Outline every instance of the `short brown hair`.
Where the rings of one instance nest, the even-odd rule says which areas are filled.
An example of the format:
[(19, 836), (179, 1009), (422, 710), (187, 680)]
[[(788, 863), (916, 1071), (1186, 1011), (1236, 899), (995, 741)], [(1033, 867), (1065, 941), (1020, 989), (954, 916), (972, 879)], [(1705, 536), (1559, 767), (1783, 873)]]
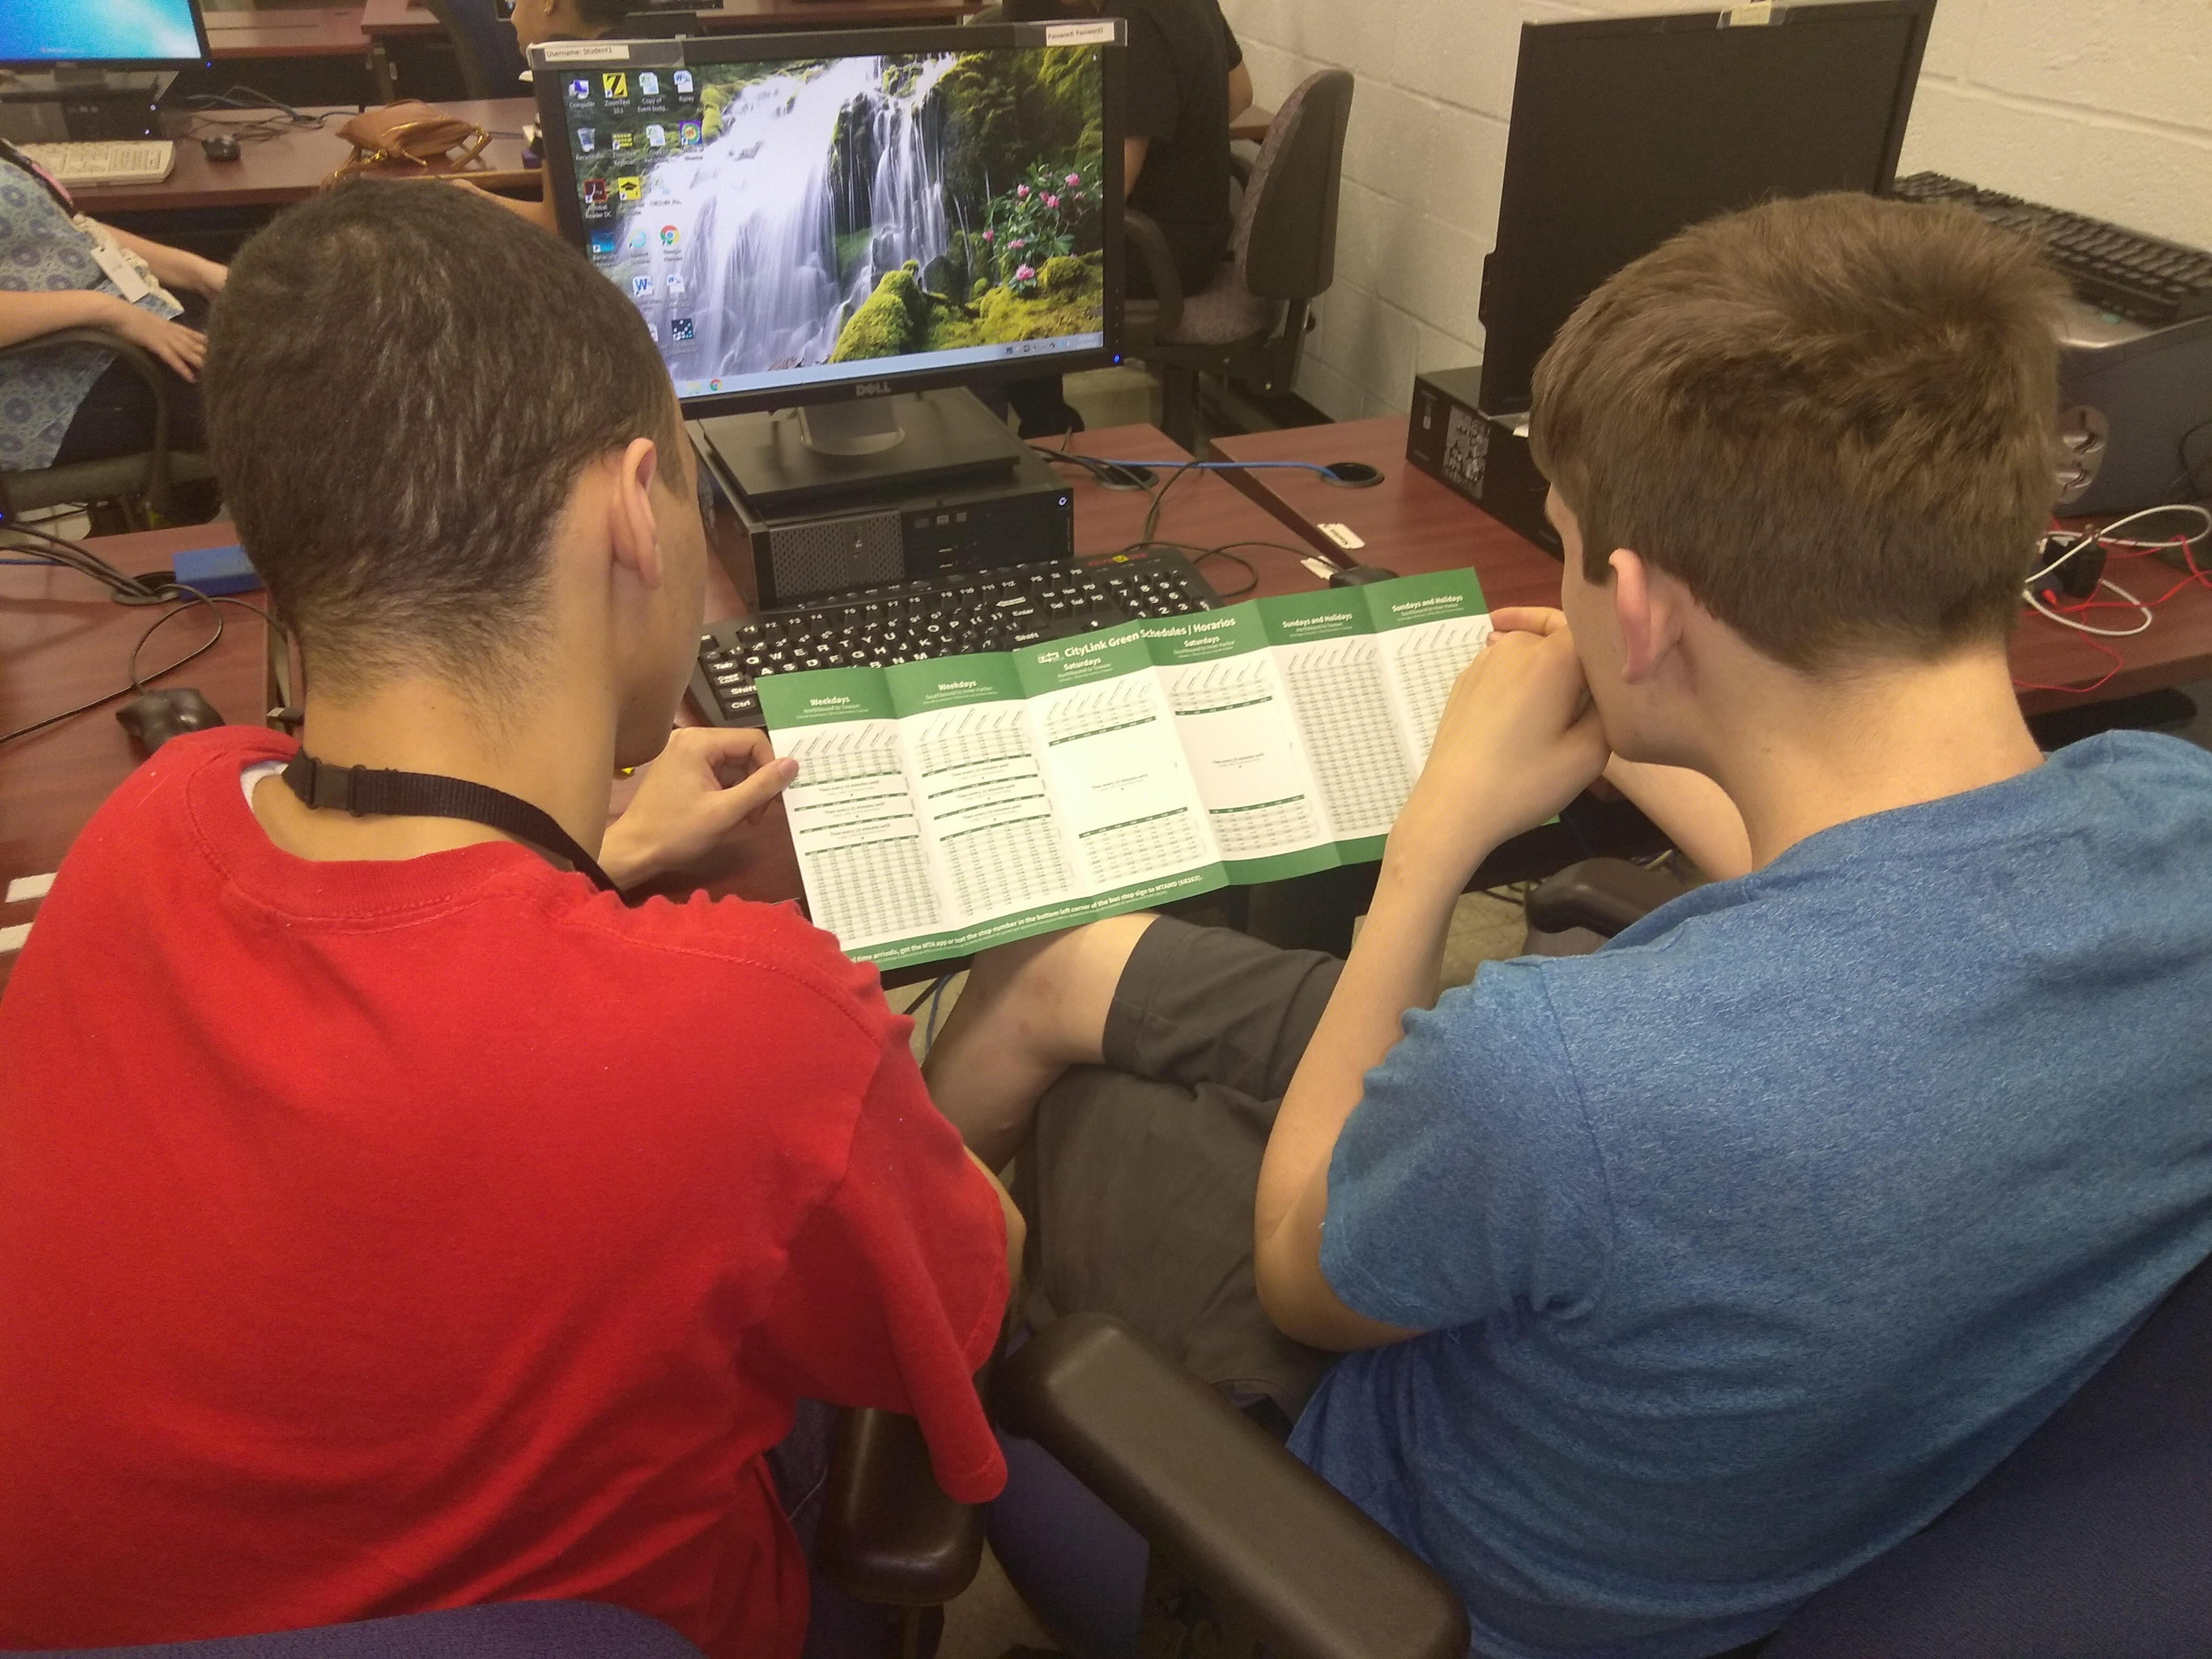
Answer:
[(283, 214), (240, 252), (212, 314), (204, 390), (210, 448), (241, 542), (321, 684), (349, 692), (406, 668), (428, 667), (462, 684), (495, 684), (526, 627), (546, 602), (550, 535), (583, 465), (640, 436), (658, 440), (671, 466), (679, 434), (670, 379), (638, 312), (580, 252), (487, 199), (436, 184), (363, 180), (347, 183)]
[(1799, 670), (1825, 669), (1863, 654), (1929, 658), (2008, 635), (2039, 532), (2056, 497), (2057, 305), (2064, 290), (2028, 243), (1964, 210), (1834, 194), (1769, 203), (1697, 225), (1622, 270), (1578, 307), (1536, 368), (1531, 431), (1534, 456), (1580, 523), (1586, 577), (1605, 582), (1612, 550), (1627, 547), (1682, 582), (1711, 612), (1770, 657)]

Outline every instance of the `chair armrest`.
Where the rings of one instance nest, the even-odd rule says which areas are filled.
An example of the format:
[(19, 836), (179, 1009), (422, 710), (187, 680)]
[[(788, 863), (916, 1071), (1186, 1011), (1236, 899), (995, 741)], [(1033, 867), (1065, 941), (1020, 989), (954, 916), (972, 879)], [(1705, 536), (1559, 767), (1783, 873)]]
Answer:
[(1172, 335), (1180, 325), (1185, 299), (1173, 256), (1158, 223), (1143, 212), (1124, 208), (1124, 238), (1130, 249), (1141, 259), (1151, 277), (1158, 307), (1153, 338)]
[(70, 344), (91, 345), (108, 352), (133, 370), (151, 389), (155, 400), (155, 426), (148, 453), (144, 491), (149, 506), (161, 513), (168, 507), (168, 465), (171, 415), (169, 388), (161, 369), (149, 353), (112, 331), (98, 327), (81, 326), (58, 330), (0, 349), (0, 359), (21, 351)]
[(1586, 860), (1564, 868), (1534, 888), (1525, 901), (1528, 927), (1549, 934), (1581, 927), (1610, 939), (1686, 890), (1680, 882), (1664, 872), (1651, 870), (1617, 858)]
[(929, 1607), (949, 1602), (969, 1585), (980, 1564), (984, 1533), (981, 1510), (949, 1498), (933, 1479), (925, 1438), (914, 1418), (879, 1410), (851, 1410), (842, 1414), (830, 1461), (815, 1564), (839, 1589), (865, 1603), (885, 1607)]
[(1469, 1637), (1463, 1607), (1453, 1589), (1421, 1560), (1195, 1376), (1126, 1324), (1101, 1314), (1079, 1314), (1057, 1320), (1001, 1364), (994, 1404), (1003, 1426), (1040, 1443), (1129, 1524), (1180, 1560), (1207, 1593), (1248, 1620), (1275, 1659), (1464, 1659)]

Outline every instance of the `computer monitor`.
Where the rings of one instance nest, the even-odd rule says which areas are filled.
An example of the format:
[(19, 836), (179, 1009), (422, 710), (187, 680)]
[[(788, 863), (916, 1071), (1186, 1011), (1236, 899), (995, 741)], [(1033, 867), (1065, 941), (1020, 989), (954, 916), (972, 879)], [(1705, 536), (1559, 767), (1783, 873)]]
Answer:
[(1574, 308), (1613, 273), (1693, 222), (1765, 199), (1844, 189), (1881, 194), (1892, 185), (1936, 0), (1853, 0), (1847, 3), (1738, 6), (1728, 11), (1522, 25), (1496, 242), (1485, 266), (1479, 313), (1486, 329), (1480, 398), (1486, 412), (1506, 416), (1527, 411), (1534, 364)]
[(547, 184), (562, 232), (632, 298), (659, 344), (688, 416), (884, 399), (886, 394), (1098, 367), (1115, 360), (1122, 283), (1120, 21), (806, 33), (777, 36), (559, 43), (531, 52), (544, 133)]
[(0, 6), (0, 65), (14, 69), (179, 69), (204, 63), (210, 56), (199, 0), (5, 0)]

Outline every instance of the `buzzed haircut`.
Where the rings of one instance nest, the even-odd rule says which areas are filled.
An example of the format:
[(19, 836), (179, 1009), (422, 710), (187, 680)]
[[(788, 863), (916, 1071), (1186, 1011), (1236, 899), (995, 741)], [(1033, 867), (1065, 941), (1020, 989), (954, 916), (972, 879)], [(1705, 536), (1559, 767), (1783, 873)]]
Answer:
[(1709, 611), (1772, 659), (1802, 671), (1823, 671), (1869, 657), (1925, 660), (2008, 637), (2033, 554), (2056, 497), (2057, 310), (2065, 290), (2028, 242), (1958, 207), (1912, 204), (1843, 193), (1769, 203), (1694, 226), (1619, 272), (1580, 305), (1535, 370), (1531, 436), (1535, 458), (1579, 522), (1586, 578), (1604, 583), (1613, 550), (1625, 547), (1680, 580)]
[(636, 310), (580, 252), (491, 201), (444, 184), (361, 180), (343, 184), (283, 214), (240, 252), (213, 313), (204, 378), (210, 450), (243, 545), (320, 687), (346, 696), (403, 672), (426, 670), (467, 685), (495, 685), (549, 599), (550, 536), (580, 470), (640, 436), (659, 441), (664, 468), (675, 467), (680, 433), (667, 373)]

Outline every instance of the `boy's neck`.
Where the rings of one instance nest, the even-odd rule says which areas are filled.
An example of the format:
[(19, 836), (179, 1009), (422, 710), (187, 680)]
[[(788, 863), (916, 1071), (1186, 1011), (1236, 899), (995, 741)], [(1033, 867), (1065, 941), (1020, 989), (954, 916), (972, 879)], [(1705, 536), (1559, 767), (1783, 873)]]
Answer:
[[(355, 700), (334, 701), (309, 693), (301, 738), (303, 750), (322, 763), (413, 772), (467, 780), (514, 795), (549, 813), (581, 847), (596, 856), (605, 837), (612, 779), (616, 720), (605, 702), (538, 686), (520, 696), (526, 715), (506, 710), (491, 718), (479, 702), (441, 679), (421, 675), (386, 683)], [(509, 837), (468, 820), (424, 817), (362, 816), (305, 807), (281, 779), (271, 777), (256, 786), (254, 814), (278, 847), (295, 855), (317, 860), (404, 859)]]
[(1848, 679), (1812, 678), (1782, 672), (1729, 702), (1714, 733), (1712, 775), (1733, 799), (1745, 820), (1755, 866), (1763, 866), (1810, 835), (1856, 817), (1951, 796), (2004, 781), (2036, 768), (2043, 758), (2019, 710), (2003, 652), (1976, 652), (1933, 663), (1890, 666)]

